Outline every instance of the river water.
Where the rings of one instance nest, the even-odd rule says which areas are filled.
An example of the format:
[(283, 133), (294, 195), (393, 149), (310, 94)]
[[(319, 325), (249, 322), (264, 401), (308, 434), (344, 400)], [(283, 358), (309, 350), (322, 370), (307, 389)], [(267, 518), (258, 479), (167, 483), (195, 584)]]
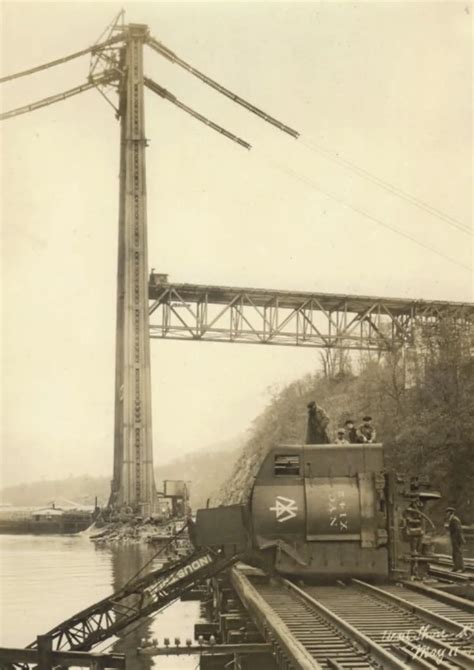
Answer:
[[(144, 545), (124, 545), (117, 547), (95, 545), (86, 534), (76, 536), (48, 536), (0, 535), (0, 646), (22, 647), (34, 640), (37, 634), (44, 633), (63, 620), (117, 590), (157, 552)], [(147, 670), (154, 667), (166, 670), (194, 670), (198, 665), (198, 658), (189, 656), (144, 658), (136, 656), (136, 648), (157, 638), (161, 646), (165, 637), (169, 637), (173, 644), (177, 635), (184, 646), (186, 638), (193, 639), (193, 626), (199, 615), (199, 602), (177, 602), (121, 639), (108, 640), (96, 647), (93, 651), (111, 650), (127, 654), (127, 667), (131, 670)], [(449, 544), (445, 538), (437, 550), (449, 553)], [(466, 554), (473, 556), (474, 548), (472, 544)]]
[[(63, 620), (117, 590), (157, 552), (143, 545), (128, 545), (116, 547), (94, 545), (87, 535), (65, 536), (0, 535), (0, 647), (22, 647), (33, 641), (38, 634), (44, 633)], [(127, 666), (132, 670), (146, 670), (153, 667), (165, 670), (195, 670), (199, 659), (191, 656), (146, 658), (137, 656), (135, 651), (138, 646), (150, 643), (155, 637), (162, 646), (164, 637), (169, 637), (173, 645), (177, 635), (184, 646), (186, 638), (194, 638), (193, 626), (199, 615), (199, 602), (176, 602), (153, 619), (149, 619), (122, 639), (109, 640), (96, 647), (93, 651), (114, 651), (127, 654)]]

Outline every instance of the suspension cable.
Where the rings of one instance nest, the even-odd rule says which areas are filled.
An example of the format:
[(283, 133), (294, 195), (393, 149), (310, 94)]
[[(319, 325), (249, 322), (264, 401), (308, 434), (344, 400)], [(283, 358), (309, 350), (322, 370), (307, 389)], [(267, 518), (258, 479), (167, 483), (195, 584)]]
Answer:
[(101, 85), (109, 83), (117, 79), (117, 74), (113, 73), (108, 73), (100, 77), (95, 78), (89, 82), (63, 92), (29, 104), (25, 106), (8, 111), (4, 113), (0, 114), (0, 120), (4, 120), (23, 114), (30, 112), (35, 110), (64, 100), (68, 98)]
[(436, 254), (440, 257), (472, 273), (472, 267), (465, 263), (457, 260), (441, 251), (428, 242), (423, 241), (387, 222), (354, 205), (346, 199), (339, 196), (333, 192), (327, 190), (314, 180), (296, 171), (289, 167), (277, 162), (272, 157), (266, 157), (266, 162), (272, 166), (306, 184), (311, 188), (320, 192), (329, 198), (341, 204), (380, 226), (386, 228), (420, 246)]
[(336, 152), (325, 148), (303, 137), (300, 142), (310, 150), (314, 152), (322, 155), (327, 159), (337, 163), (374, 183), (380, 187), (416, 206), (430, 214), (437, 217), (465, 234), (472, 235), (473, 231), (470, 227), (413, 195), (407, 192), (350, 161), (342, 157)]
[(145, 76), (144, 81), (145, 86), (161, 97), (171, 102), (181, 109), (189, 114), (209, 127), (213, 129), (247, 149), (251, 149), (251, 145), (244, 140), (226, 130), (217, 124), (213, 122), (180, 101), (170, 92), (149, 78)]
[(282, 123), (221, 85), (198, 70), (177, 56), (176, 54), (154, 38), (149, 36), (147, 43), (151, 48), (161, 55), (189, 72), (205, 83), (230, 99), (284, 132), (298, 139), (299, 132)]
[(0, 78), (0, 83), (2, 83), (38, 72), (67, 62), (87, 54), (99, 51), (111, 45), (124, 40), (124, 36), (121, 34), (113, 37), (101, 43), (92, 46), (59, 59), (19, 72)]

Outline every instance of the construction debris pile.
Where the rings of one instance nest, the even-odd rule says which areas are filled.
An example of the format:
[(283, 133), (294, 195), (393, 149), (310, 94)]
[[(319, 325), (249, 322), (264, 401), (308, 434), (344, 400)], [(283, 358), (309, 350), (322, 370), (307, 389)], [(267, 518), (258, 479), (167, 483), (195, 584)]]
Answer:
[(174, 537), (182, 530), (185, 524), (185, 520), (174, 520), (167, 522), (156, 522), (151, 519), (142, 520), (138, 518), (104, 522), (99, 521), (89, 530), (89, 537), (95, 544), (128, 544), (145, 543), (159, 545), (169, 544), (170, 550), (169, 555), (180, 555), (187, 552), (189, 543), (185, 532), (181, 533), (178, 538)]

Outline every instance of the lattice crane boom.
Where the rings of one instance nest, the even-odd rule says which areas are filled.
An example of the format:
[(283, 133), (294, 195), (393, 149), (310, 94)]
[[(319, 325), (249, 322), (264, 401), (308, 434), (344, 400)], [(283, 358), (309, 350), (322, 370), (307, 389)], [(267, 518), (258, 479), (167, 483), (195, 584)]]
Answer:
[(153, 37), (149, 37), (147, 43), (152, 49), (172, 62), (178, 65), (194, 76), (220, 93), (279, 129), (295, 138), (299, 138), (299, 132), (274, 118), (209, 77), (179, 57), (172, 51)]
[(164, 99), (168, 100), (179, 108), (186, 112), (209, 127), (213, 129), (247, 149), (251, 149), (251, 145), (244, 140), (226, 130), (217, 124), (202, 115), (180, 101), (175, 96), (166, 89), (162, 87), (151, 79), (145, 76), (144, 81), (146, 87)]
[[(110, 638), (131, 625), (161, 610), (176, 600), (184, 593), (202, 580), (211, 578), (238, 560), (238, 554), (227, 556), (213, 549), (202, 549), (189, 556), (152, 571), (148, 574), (129, 583), (111, 595), (97, 602), (54, 627), (46, 634), (51, 640), (54, 651), (87, 651), (100, 642)], [(35, 640), (28, 648), (35, 648), (37, 644)]]
[(124, 36), (121, 34), (110, 38), (103, 42), (73, 53), (66, 56), (41, 65), (0, 78), (0, 83), (3, 83), (39, 72), (52, 67), (63, 64), (80, 57), (89, 54), (94, 54), (106, 48), (117, 44), (124, 41)]
[(68, 90), (18, 108), (0, 114), (0, 120), (6, 120), (41, 108), (67, 99), (74, 96), (102, 85), (107, 85), (117, 80), (118, 75), (109, 72), (96, 77), (87, 83), (80, 85)]

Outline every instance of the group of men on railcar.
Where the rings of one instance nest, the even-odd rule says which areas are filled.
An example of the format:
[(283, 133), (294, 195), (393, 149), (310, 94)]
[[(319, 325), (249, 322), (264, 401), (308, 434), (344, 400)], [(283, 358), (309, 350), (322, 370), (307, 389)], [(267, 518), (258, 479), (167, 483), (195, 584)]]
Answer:
[[(355, 422), (349, 418), (342, 427), (337, 430), (335, 439), (331, 441), (328, 433), (329, 417), (322, 407), (312, 401), (307, 404), (308, 414), (308, 419), (306, 439), (306, 444), (330, 444), (341, 445), (374, 443), (376, 439), (376, 430), (372, 422), (372, 416), (365, 415), (359, 428), (355, 428)], [(422, 555), (422, 545), (425, 534), (425, 522), (427, 521), (433, 526), (432, 522), (423, 512), (423, 502), (415, 494), (412, 501), (405, 511), (405, 528), (410, 544), (411, 551), (414, 556)], [(451, 541), (453, 561), (453, 571), (464, 571), (464, 565), (462, 547), (465, 542), (460, 519), (456, 516), (454, 507), (447, 507), (446, 512), (446, 520)]]
[(357, 429), (354, 420), (348, 419), (345, 423), (344, 427), (338, 429), (334, 440), (330, 440), (328, 432), (329, 418), (326, 412), (321, 406), (317, 406), (315, 402), (311, 401), (307, 406), (308, 410), (308, 428), (306, 440), (306, 444), (333, 444), (344, 445), (356, 443), (374, 443), (376, 440), (376, 430), (372, 422), (372, 417), (368, 415), (364, 416), (361, 424)]
[(368, 443), (374, 443), (376, 440), (376, 430), (372, 423), (372, 417), (368, 415), (363, 417), (361, 425), (357, 428), (355, 427), (355, 423), (352, 419), (348, 419), (345, 423), (344, 427), (338, 428), (334, 444)]

